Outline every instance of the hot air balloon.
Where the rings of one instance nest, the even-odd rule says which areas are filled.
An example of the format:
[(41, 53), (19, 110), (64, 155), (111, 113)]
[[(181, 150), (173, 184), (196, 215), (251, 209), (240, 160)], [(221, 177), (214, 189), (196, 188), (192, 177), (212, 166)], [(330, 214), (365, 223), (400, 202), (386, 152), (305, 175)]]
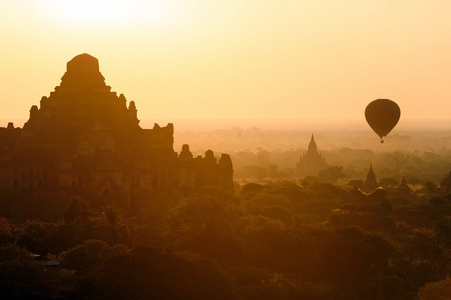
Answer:
[(383, 144), (383, 137), (385, 136), (395, 127), (399, 120), (400, 116), (400, 109), (398, 105), (393, 101), (388, 99), (377, 99), (368, 104), (365, 110), (365, 117), (369, 125), (373, 130), (380, 138)]

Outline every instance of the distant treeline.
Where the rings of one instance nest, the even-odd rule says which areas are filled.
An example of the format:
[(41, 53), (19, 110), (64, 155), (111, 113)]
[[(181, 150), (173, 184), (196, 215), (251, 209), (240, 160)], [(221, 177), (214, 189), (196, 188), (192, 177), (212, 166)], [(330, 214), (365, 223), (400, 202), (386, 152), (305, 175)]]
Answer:
[(195, 193), (181, 192), (166, 194), (145, 193), (135, 210), (92, 201), (87, 197), (73, 197), (65, 190), (43, 192), (33, 196), (24, 189), (0, 188), (0, 297), (4, 299), (373, 299), (432, 299), (449, 296), (450, 284), (447, 275), (450, 271), (451, 235), (451, 197), (444, 195), (434, 186), (427, 185), (414, 191), (391, 185), (372, 194), (365, 194), (355, 188), (327, 183), (311, 176), (294, 181), (276, 180), (263, 184), (254, 183), (236, 184), (234, 193), (210, 185)]

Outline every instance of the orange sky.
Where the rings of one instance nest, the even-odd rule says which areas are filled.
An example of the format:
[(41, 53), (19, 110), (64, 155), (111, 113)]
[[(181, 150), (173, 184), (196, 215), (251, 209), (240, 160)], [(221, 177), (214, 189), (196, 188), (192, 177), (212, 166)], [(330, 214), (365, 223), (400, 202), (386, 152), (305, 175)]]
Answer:
[(161, 120), (204, 118), (351, 119), (363, 118), (364, 109), (369, 102), (378, 98), (388, 98), (398, 102), (404, 119), (422, 118), (451, 119), (451, 75), (451, 0), (425, 0), (287, 0), (269, 1), (234, 0), (222, 1), (200, 0), (158, 0), (154, 1), (122, 0), (97, 1), (93, 0), (2, 0), (0, 12), (0, 106), (0, 119), (27, 119), (30, 107), (49, 94), (60, 82), (68, 61), (78, 54), (86, 52), (98, 58), (102, 73), (113, 90), (136, 102), (140, 119)]

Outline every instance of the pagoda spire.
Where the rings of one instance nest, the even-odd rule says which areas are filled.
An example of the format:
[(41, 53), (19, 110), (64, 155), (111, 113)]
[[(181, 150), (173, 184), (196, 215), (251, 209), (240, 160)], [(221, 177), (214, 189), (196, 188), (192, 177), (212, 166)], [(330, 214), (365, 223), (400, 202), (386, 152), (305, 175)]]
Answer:
[(300, 158), (299, 162), (297, 165), (297, 169), (300, 176), (308, 176), (306, 175), (318, 176), (318, 171), (322, 170), (328, 166), (323, 155), (318, 152), (317, 145), (315, 141), (313, 133), (312, 133), (310, 141), (308, 145), (307, 153), (303, 154)]
[(308, 146), (308, 152), (310, 153), (314, 152), (312, 153), (317, 153), (317, 145), (314, 139), (314, 137), (313, 132), (311, 138), (311, 139)]
[(363, 188), (365, 192), (370, 192), (376, 189), (379, 185), (376, 179), (376, 176), (374, 172), (371, 163), (367, 176), (366, 180), (365, 180)]
[(411, 191), (410, 187), (408, 185), (404, 176), (403, 177), (401, 183), (398, 187), (398, 190), (405, 193), (410, 193)]

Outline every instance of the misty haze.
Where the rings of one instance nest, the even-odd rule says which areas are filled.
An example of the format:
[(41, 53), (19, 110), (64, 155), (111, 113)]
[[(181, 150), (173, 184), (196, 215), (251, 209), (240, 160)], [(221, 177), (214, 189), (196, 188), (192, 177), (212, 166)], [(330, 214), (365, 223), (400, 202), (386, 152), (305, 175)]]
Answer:
[(451, 4), (445, 1), (382, 0), (373, 3), (360, 1), (255, 1), (104, 0), (5, 0), (0, 11), (0, 66), (0, 299), (246, 299), (430, 300), (451, 299), (451, 122), (449, 110), (450, 30)]

